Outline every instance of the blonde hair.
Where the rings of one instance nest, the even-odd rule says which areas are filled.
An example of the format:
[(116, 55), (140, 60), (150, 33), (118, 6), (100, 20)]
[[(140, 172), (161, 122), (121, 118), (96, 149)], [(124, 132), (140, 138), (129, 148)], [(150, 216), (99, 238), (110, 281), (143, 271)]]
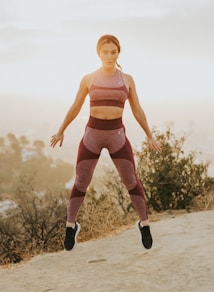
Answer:
[[(111, 35), (107, 35), (109, 34), (105, 35), (104, 35), (100, 37), (97, 43), (97, 45), (96, 49), (98, 56), (100, 53), (101, 48), (104, 44), (108, 43), (112, 43), (116, 45), (118, 50), (118, 53), (122, 52), (121, 51), (121, 47), (119, 41), (115, 36)], [(121, 71), (122, 69), (122, 68), (120, 64), (116, 63), (116, 65)]]

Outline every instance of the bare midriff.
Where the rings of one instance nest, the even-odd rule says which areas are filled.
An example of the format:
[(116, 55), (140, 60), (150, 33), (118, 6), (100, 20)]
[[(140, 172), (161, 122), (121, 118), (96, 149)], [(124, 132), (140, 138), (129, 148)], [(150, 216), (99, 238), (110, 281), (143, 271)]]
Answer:
[(107, 119), (105, 120), (116, 119), (122, 117), (123, 112), (123, 108), (111, 106), (95, 106), (90, 108), (90, 116), (100, 119)]

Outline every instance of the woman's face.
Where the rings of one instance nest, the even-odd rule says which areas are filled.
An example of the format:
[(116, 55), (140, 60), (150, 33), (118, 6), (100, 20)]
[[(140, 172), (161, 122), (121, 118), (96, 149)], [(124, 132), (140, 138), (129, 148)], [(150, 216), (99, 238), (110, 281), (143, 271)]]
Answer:
[(119, 54), (117, 46), (113, 43), (106, 43), (104, 44), (103, 44), (100, 50), (100, 51), (99, 55), (102, 62), (103, 67), (110, 69), (111, 68), (115, 67)]

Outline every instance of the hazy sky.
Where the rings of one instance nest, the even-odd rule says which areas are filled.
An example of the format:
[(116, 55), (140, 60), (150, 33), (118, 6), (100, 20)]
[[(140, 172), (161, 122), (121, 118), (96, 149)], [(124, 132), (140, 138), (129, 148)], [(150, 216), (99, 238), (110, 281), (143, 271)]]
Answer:
[(122, 47), (122, 52), (119, 60), (126, 72), (132, 74), (144, 98), (155, 99), (212, 99), (214, 91), (213, 86), (214, 66), (214, 13), (214, 1), (208, 0), (89, 0), (0, 0), (0, 95), (5, 94), (25, 95), (45, 98), (72, 98), (83, 75), (95, 69), (100, 63), (95, 51), (96, 43), (100, 35), (107, 33), (115, 34), (120, 40)]

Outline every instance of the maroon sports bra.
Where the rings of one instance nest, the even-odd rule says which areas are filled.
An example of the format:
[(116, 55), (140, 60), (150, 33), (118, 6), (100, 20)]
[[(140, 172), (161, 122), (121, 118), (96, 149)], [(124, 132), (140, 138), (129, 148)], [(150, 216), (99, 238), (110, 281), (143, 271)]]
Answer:
[(109, 76), (105, 75), (100, 69), (95, 72), (95, 75), (92, 84), (89, 89), (90, 103), (90, 107), (97, 106), (113, 106), (123, 108), (126, 100), (128, 98), (129, 92), (125, 84), (123, 79), (122, 72), (118, 69), (117, 69), (115, 74), (111, 76)]

